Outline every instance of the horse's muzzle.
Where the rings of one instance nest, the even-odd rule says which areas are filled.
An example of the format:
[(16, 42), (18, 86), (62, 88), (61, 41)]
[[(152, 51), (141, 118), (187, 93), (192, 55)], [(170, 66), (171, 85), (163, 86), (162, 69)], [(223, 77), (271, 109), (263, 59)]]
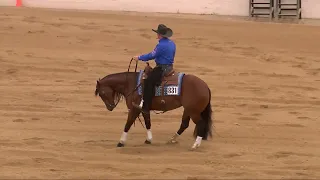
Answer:
[(113, 109), (117, 106), (115, 104), (111, 104), (105, 103), (106, 107), (109, 111), (113, 111)]

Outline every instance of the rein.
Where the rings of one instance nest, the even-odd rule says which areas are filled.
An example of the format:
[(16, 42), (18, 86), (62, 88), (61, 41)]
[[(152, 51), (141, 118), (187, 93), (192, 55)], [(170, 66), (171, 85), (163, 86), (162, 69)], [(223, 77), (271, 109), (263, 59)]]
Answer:
[[(133, 89), (133, 91), (132, 91), (128, 94), (124, 97), (126, 98), (136, 91), (139, 87), (140, 85), (141, 87), (141, 82), (138, 86)], [(131, 58), (128, 68), (127, 72), (130, 72), (131, 62), (132, 64), (133, 58)], [(138, 117), (138, 118), (140, 122), (143, 127), (144, 129), (145, 127), (142, 122), (140, 118), (140, 114)], [(135, 70), (134, 72), (137, 72), (138, 61), (136, 61)], [(127, 73), (126, 77), (126, 81), (128, 84), (128, 77), (127, 79), (128, 75)], [(135, 125), (135, 120), (134, 122), (134, 127)]]
[[(135, 89), (132, 90), (134, 91), (132, 91), (125, 96), (126, 99), (128, 96), (129, 96), (138, 89), (139, 86), (141, 86), (141, 82)], [(131, 71), (130, 70), (131, 64), (133, 60), (133, 57), (130, 61), (127, 72)], [(136, 61), (135, 70), (134, 72), (137, 72), (138, 61)], [(127, 79), (128, 75), (127, 73), (126, 77), (126, 81), (128, 84), (128, 77)]]
[[(133, 57), (130, 61), (128, 68), (128, 71), (126, 72), (129, 72), (131, 65), (131, 64), (133, 60)], [(135, 71), (135, 73), (137, 69), (138, 61), (136, 61)]]

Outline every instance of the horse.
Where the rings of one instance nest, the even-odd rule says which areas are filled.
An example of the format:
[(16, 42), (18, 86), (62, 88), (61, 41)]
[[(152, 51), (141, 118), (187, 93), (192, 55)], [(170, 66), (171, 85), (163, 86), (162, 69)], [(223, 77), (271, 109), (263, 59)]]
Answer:
[[(178, 139), (189, 126), (190, 118), (195, 124), (195, 128), (193, 134), (195, 140), (190, 150), (194, 150), (200, 147), (202, 140), (206, 140), (210, 137), (212, 137), (212, 125), (213, 123), (211, 101), (211, 91), (207, 84), (203, 80), (196, 76), (191, 74), (186, 74), (182, 72), (178, 72), (173, 68), (171, 72), (163, 75), (160, 85), (157, 85), (150, 109), (150, 110), (167, 112), (182, 107), (184, 108), (181, 121), (180, 127), (169, 140), (167, 143), (174, 144), (178, 142)], [(151, 123), (150, 112), (142, 113), (140, 109), (133, 106), (132, 102), (139, 103), (143, 95), (142, 89), (143, 85), (143, 81), (152, 69), (148, 62), (144, 70), (137, 71), (137, 63), (136, 66), (135, 72), (129, 72), (132, 58), (127, 72), (121, 72), (110, 74), (96, 81), (95, 97), (99, 95), (104, 104), (109, 111), (113, 111), (121, 99), (125, 99), (126, 105), (129, 111), (124, 129), (117, 147), (124, 147), (127, 140), (128, 132), (141, 112), (144, 119), (145, 126), (147, 130), (147, 137), (144, 143), (147, 144), (151, 144), (152, 140)]]

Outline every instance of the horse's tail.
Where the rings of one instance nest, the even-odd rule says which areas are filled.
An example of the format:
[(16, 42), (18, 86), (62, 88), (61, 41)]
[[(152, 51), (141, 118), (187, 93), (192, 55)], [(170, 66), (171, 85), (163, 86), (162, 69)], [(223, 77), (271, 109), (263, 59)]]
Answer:
[[(204, 126), (203, 131), (205, 131), (201, 134), (204, 134), (203, 140), (207, 140), (208, 136), (212, 137), (212, 122), (213, 124), (212, 116), (211, 99), (211, 91), (208, 87), (209, 93), (209, 101), (206, 107), (201, 113), (201, 120), (204, 121)], [(193, 136), (196, 138), (197, 136), (197, 124), (195, 127)]]

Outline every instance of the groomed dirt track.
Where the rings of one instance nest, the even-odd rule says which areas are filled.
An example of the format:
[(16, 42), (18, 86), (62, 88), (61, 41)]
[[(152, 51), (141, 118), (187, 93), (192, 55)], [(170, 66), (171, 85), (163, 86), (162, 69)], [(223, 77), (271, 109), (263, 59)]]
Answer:
[[(263, 23), (221, 19), (204, 16), (162, 15), (149, 13), (89, 12), (0, 7), (0, 91), (1, 95), (0, 112), (1, 123), (0, 136), (0, 178), (57, 179), (97, 178), (156, 179), (277, 179), (281, 178), (320, 179), (320, 50), (320, 27), (302, 25)], [(127, 70), (129, 61), (132, 56), (151, 51), (157, 42), (156, 37), (150, 28), (156, 28), (159, 23), (164, 23), (173, 29), (177, 50), (175, 68), (179, 71), (197, 75), (208, 83), (212, 92), (212, 107), (214, 111), (214, 137), (204, 142), (196, 152), (188, 151), (194, 141), (192, 135), (194, 127), (193, 122), (179, 140), (179, 144), (173, 145), (165, 144), (180, 127), (182, 108), (163, 114), (152, 113), (152, 128), (154, 139), (152, 145), (143, 144), (147, 134), (138, 120), (130, 130), (126, 147), (116, 148), (126, 120), (127, 109), (123, 100), (113, 112), (107, 111), (100, 98), (94, 96), (96, 80), (108, 74)], [(144, 63), (139, 63), (139, 69), (144, 67)]]

